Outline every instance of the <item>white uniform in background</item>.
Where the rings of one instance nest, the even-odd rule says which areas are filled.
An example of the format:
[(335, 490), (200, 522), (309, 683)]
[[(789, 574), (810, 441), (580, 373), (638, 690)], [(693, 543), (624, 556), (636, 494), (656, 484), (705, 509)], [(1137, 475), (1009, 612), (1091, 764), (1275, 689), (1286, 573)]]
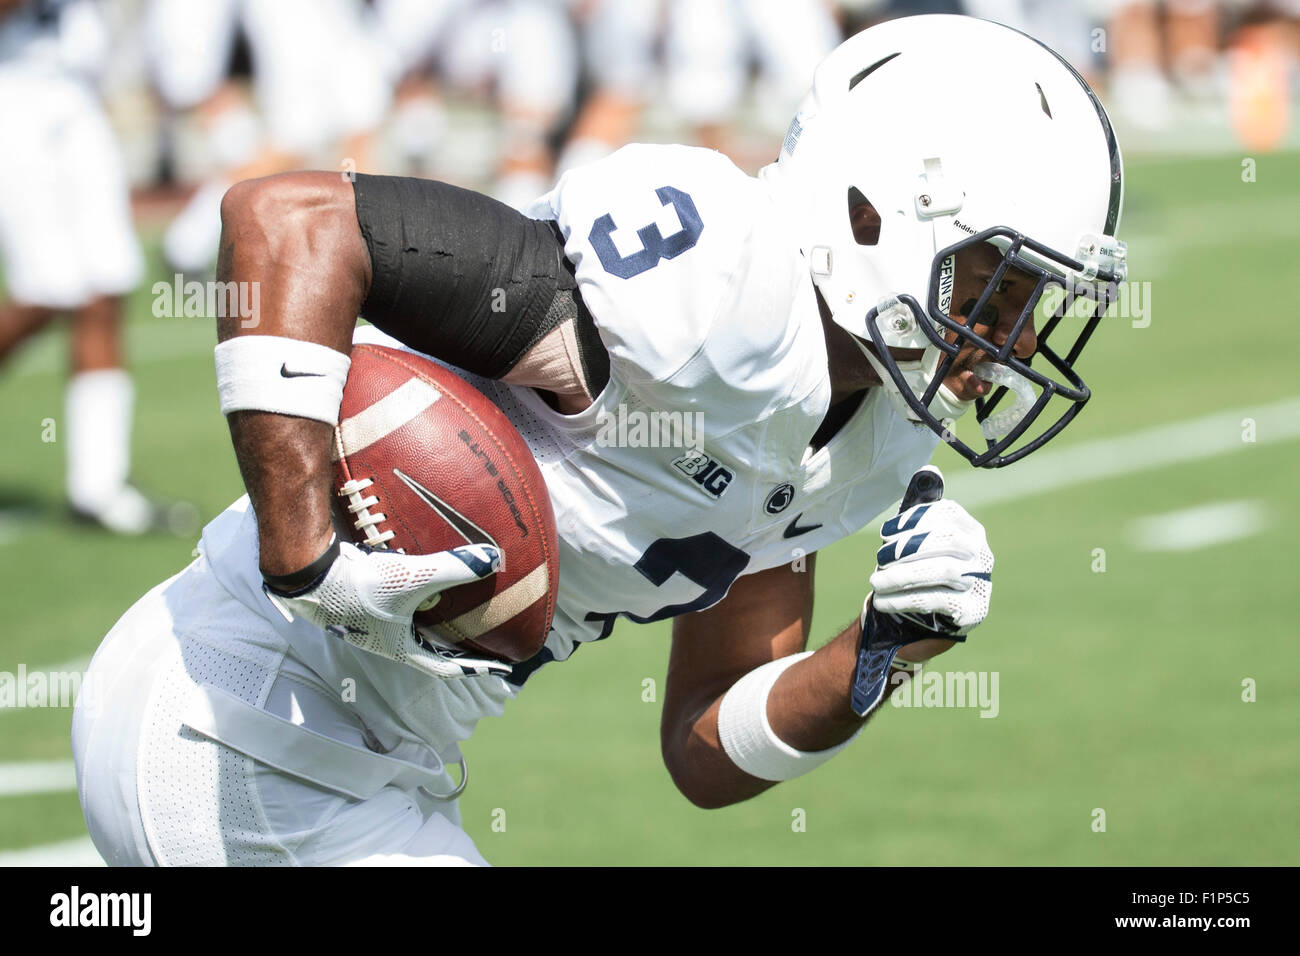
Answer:
[(248, 35), (255, 73), (256, 96), (272, 147), (304, 157), (337, 139), (376, 129), (383, 121), (392, 95), (383, 52), (377, 37), (372, 14), (361, 0), (244, 0), (243, 22)]
[(376, 0), (375, 10), (386, 63), (394, 67), (394, 81), (407, 71), (436, 62), (439, 72), (453, 87), (472, 88), (495, 82), (504, 105), (542, 115), (557, 115), (569, 106), (576, 92), (579, 66), (576, 42), (563, 0)]
[[(594, 97), (611, 97), (623, 104), (643, 106), (658, 95), (662, 73), (657, 55), (664, 16), (664, 0), (599, 0), (586, 4), (574, 0), (573, 7), (587, 6), (586, 15), (578, 19), (584, 63)], [(613, 152), (622, 143), (609, 140), (618, 135), (617, 130), (592, 130), (582, 133), (575, 130), (575, 137), (567, 142), (557, 159), (556, 167), (558, 174), (595, 161)], [(580, 118), (574, 125), (580, 130), (584, 124)]]
[(0, 254), (10, 295), (18, 302), (64, 309), (76, 308), (99, 296), (128, 293), (141, 279), (143, 265), (130, 214), (127, 183), (119, 147), (97, 95), (97, 77), (107, 42), (93, 4), (84, 1), (71, 5), (31, 4), (0, 19), (0, 138), (4, 144), (4, 174), (0, 178)]
[(148, 0), (141, 23), (143, 50), (150, 76), (158, 92), (169, 107), (178, 111), (196, 107), (213, 94), (226, 76), (233, 51), (241, 4), (240, 0)]
[[(72, 731), (80, 795), (95, 846), (113, 863), (481, 863), (456, 814), (452, 780), (445, 771), (480, 717), (498, 715), (540, 663), (568, 657), (578, 643), (606, 637), (618, 613), (652, 621), (717, 603), (738, 576), (795, 560), (859, 529), (899, 498), (911, 473), (931, 457), (936, 435), (902, 419), (883, 397), (871, 392), (825, 448), (810, 452), (809, 443), (828, 409), (830, 390), (822, 325), (806, 268), (762, 181), (746, 176), (719, 153), (685, 147), (636, 145), (569, 174), (531, 209), (534, 216), (558, 219), (584, 296), (611, 356), (611, 382), (590, 409), (571, 417), (553, 412), (530, 390), (474, 379), (507, 413), (536, 455), (553, 501), (561, 543), (559, 601), (553, 630), (542, 653), (510, 675), (440, 681), (326, 635), (302, 619), (287, 624), (261, 591), (256, 524), (245, 498), (206, 527), (198, 561), (139, 601), (109, 634), (90, 667), (101, 712), (79, 701)], [(681, 442), (634, 444), (636, 423), (651, 413), (678, 413)], [(397, 345), (372, 328), (362, 328), (356, 339)]]
[(389, 102), (388, 55), (381, 50), (373, 18), (362, 0), (150, 0), (142, 25), (151, 72), (160, 94), (173, 109), (191, 109), (212, 94), (226, 75), (237, 29), (243, 27), (250, 47), (255, 94), (273, 147), (304, 156), (338, 138), (376, 128), (383, 120)]
[(583, 49), (588, 71), (596, 88), (611, 91), (627, 99), (637, 101), (648, 99), (653, 93), (658, 77), (655, 48), (663, 16), (663, 0), (596, 0), (589, 17), (583, 25)]
[[(124, 295), (140, 283), (144, 262), (134, 230), (122, 153), (97, 95), (97, 81), (109, 40), (94, 4), (81, 0), (66, 4), (42, 2), (24, 6), (0, 19), (0, 140), (3, 144), (3, 173), (0, 177), (0, 260), (9, 296), (18, 303), (74, 311), (100, 297)], [(65, 434), (68, 463), (67, 489), (70, 502), (86, 513), (123, 506), (123, 496), (133, 496), (125, 507), (139, 511), (138, 494), (127, 486), (134, 389), (126, 370), (116, 368), (74, 373), (67, 388)]]
[(748, 65), (756, 59), (760, 68), (759, 119), (774, 129), (783, 129), (811, 81), (815, 67), (840, 41), (838, 29), (825, 0), (670, 0), (668, 11), (666, 45), (667, 95), (675, 114), (691, 124), (723, 124), (733, 122), (748, 82)]
[(257, 115), (245, 108), (228, 108), (208, 131), (208, 149), (218, 168), (212, 178), (201, 185), (164, 235), (164, 253), (171, 266), (200, 274), (214, 264), (220, 235), (220, 200), (232, 184), (229, 172), (251, 161), (263, 147), (301, 158), (303, 164), (343, 169), (344, 154), (320, 156), (321, 151), (345, 138), (375, 130), (383, 123), (391, 101), (393, 65), (381, 46), (372, 13), (361, 0), (152, 0), (143, 26), (155, 83), (170, 107), (179, 110), (192, 108), (211, 96), (227, 73), (237, 27), (242, 26), (250, 50)]

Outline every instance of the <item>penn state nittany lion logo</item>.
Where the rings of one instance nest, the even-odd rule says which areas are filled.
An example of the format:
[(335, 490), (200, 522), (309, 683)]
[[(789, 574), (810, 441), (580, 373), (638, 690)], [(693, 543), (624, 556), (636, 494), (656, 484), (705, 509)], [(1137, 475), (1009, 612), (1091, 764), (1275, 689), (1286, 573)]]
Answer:
[(787, 508), (793, 500), (795, 489), (790, 483), (782, 483), (772, 490), (767, 497), (764, 506), (765, 512), (771, 515), (779, 514)]

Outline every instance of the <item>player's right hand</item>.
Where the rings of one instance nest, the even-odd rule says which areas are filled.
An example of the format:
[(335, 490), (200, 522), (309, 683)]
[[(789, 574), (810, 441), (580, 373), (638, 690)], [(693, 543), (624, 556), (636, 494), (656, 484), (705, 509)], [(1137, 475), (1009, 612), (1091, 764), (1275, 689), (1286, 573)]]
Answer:
[(511, 666), (492, 660), (465, 657), (433, 646), (418, 635), (412, 620), (417, 610), (430, 608), (443, 590), (482, 579), (498, 571), (501, 565), (501, 553), (492, 545), (472, 544), (429, 555), (408, 555), (391, 551), (365, 549), (346, 542), (338, 542), (338, 554), (323, 575), (301, 590), (285, 593), (265, 583), (264, 588), (271, 601), (288, 620), (299, 616), (358, 648), (417, 669), (439, 679), (510, 673)]

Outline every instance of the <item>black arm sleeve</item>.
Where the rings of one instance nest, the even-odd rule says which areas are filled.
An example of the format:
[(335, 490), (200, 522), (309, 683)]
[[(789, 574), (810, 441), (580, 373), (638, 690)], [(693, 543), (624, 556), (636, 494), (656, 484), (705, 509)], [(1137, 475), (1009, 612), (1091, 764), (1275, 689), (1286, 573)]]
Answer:
[(565, 257), (563, 239), (555, 222), (529, 219), (510, 207), (478, 193), (436, 181), (399, 177), (357, 175), (354, 184), (357, 219), (372, 262), (372, 283), (360, 314), (380, 329), (413, 348), (476, 374), (494, 378), (504, 377), (535, 344), (564, 322), (573, 319), (586, 379), (599, 391), (608, 379), (608, 356), (579, 294), (572, 266)]

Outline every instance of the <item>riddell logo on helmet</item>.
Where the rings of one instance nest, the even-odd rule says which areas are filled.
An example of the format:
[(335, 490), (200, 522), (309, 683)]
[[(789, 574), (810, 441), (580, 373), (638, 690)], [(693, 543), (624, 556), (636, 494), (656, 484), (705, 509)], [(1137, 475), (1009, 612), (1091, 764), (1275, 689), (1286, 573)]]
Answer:
[(953, 223), (956, 227), (973, 236), (978, 231), (974, 229), (954, 218)]

